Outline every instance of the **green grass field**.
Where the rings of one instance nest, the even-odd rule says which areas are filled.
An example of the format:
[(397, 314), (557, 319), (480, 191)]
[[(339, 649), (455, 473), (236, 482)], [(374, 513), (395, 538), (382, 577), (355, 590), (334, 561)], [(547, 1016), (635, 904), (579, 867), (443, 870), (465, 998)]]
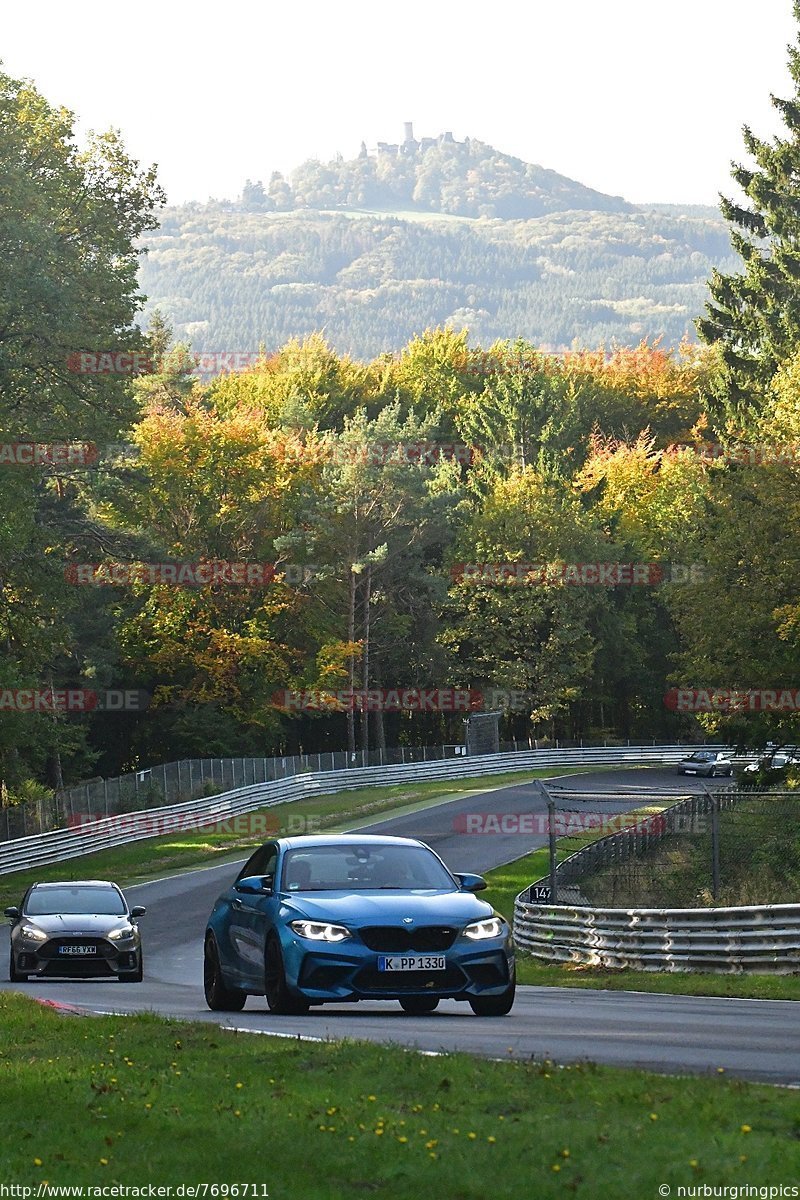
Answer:
[(225, 1032), (211, 1025), (171, 1022), (154, 1017), (84, 1018), (61, 1015), (17, 994), (0, 993), (0, 1160), (3, 1184), (40, 1185), (255, 1184), (254, 1200), (350, 1200), (361, 1195), (416, 1200), (422, 1195), (451, 1200), (587, 1197), (656, 1198), (659, 1186), (738, 1185), (786, 1184), (800, 1175), (800, 1113), (795, 1092), (713, 1076), (679, 1079), (585, 1065), (559, 1068), (550, 1063), (491, 1062), (464, 1055), (424, 1056), (399, 1049), (351, 1043), (319, 1044)]

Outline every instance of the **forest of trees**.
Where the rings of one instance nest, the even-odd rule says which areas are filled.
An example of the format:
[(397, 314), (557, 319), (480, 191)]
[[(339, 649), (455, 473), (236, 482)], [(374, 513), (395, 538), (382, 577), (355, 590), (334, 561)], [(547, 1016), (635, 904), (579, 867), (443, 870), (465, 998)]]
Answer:
[[(0, 292), (0, 704), (0, 783), (5, 804), (70, 781), (191, 755), (236, 755), (460, 740), (462, 713), (295, 711), (280, 698), (289, 690), (324, 698), (352, 689), (444, 688), (517, 694), (502, 720), (506, 736), (690, 739), (708, 734), (750, 745), (799, 739), (791, 707), (686, 713), (673, 703), (674, 689), (792, 690), (800, 677), (800, 451), (800, 227), (793, 180), (800, 178), (800, 102), (784, 102), (785, 138), (746, 144), (755, 165), (735, 172), (746, 199), (725, 205), (726, 231), (701, 214), (586, 210), (507, 221), (481, 215), (511, 287), (501, 300), (476, 227), (301, 213), (225, 213), (222, 208), (171, 210), (156, 230), (162, 196), (154, 174), (129, 158), (115, 133), (77, 149), (68, 112), (52, 107), (32, 86), (0, 75), (0, 250), (12, 266)], [(597, 272), (610, 307), (612, 291), (647, 267), (662, 305), (691, 306), (673, 254), (655, 231), (664, 229), (711, 274), (702, 342), (646, 339), (658, 308), (636, 312), (635, 344), (558, 353), (520, 331), (511, 301), (546, 278), (568, 280), (573, 306), (589, 305), (585, 281)], [(142, 711), (32, 711), (14, 703), (19, 692), (111, 688), (148, 695)], [(214, 564), (271, 564), (261, 581), (175, 583), (140, 563), (205, 570)], [(155, 247), (144, 278), (169, 272), (188, 309), (180, 314), (152, 282), (146, 333), (139, 332), (138, 254), (142, 241)], [(194, 371), (194, 350), (257, 349), (264, 352), (243, 369), (205, 380)], [(202, 271), (220, 296), (208, 313), (224, 344), (193, 328), (187, 314), (203, 312), (196, 257), (213, 217), (215, 234)], [(254, 260), (270, 272), (279, 296), (251, 315), (243, 296)], [(79, 369), (88, 351), (140, 355), (139, 375)], [(377, 325), (371, 293), (390, 290), (405, 260), (397, 327)], [(424, 270), (461, 278), (445, 314), (430, 302)], [(346, 355), (340, 345), (361, 304), (368, 314), (357, 337), (378, 349)], [(551, 292), (551, 328), (566, 321), (567, 292)], [(327, 282), (349, 272), (349, 299), (326, 297)], [(619, 564), (619, 581), (595, 581), (604, 564)], [(472, 320), (494, 295), (491, 325)], [(63, 446), (91, 447), (91, 453), (58, 454)], [(737, 258), (725, 258), (729, 227)], [(791, 66), (800, 97), (800, 57)]]
[(330, 345), (339, 352), (364, 359), (395, 351), (425, 327), (468, 328), (474, 345), (518, 337), (552, 350), (611, 342), (635, 347), (643, 338), (663, 337), (670, 345), (695, 336), (694, 322), (708, 297), (707, 280), (714, 267), (729, 272), (734, 265), (727, 226), (717, 209), (634, 206), (468, 138), (463, 144), (442, 137), (392, 146), (348, 161), (306, 162), (287, 179), (275, 172), (267, 185), (248, 180), (237, 202), (213, 201), (167, 209), (142, 261), (141, 284), (149, 299), (145, 312), (162, 311), (178, 335), (199, 351), (278, 349), (289, 339), (323, 330)]
[(469, 328), (473, 346), (518, 336), (548, 350), (611, 343), (630, 346), (659, 337), (676, 346), (685, 336), (695, 337), (694, 322), (708, 297), (707, 280), (714, 267), (730, 272), (735, 264), (725, 223), (716, 209), (685, 212), (671, 208), (553, 211), (531, 219), (447, 218), (435, 214), (243, 211), (241, 206), (213, 203), (166, 209), (159, 230), (149, 236), (139, 279), (149, 298), (145, 316), (157, 309), (166, 315), (179, 338), (189, 340), (197, 351), (279, 349), (288, 339), (323, 330), (330, 345), (339, 352), (363, 359), (398, 350), (425, 327)]

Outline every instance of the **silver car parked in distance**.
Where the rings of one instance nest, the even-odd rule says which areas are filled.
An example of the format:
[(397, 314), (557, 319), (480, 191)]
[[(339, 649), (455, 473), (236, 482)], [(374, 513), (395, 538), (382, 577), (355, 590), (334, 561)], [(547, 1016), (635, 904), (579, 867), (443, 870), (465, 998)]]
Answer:
[(732, 754), (727, 751), (697, 750), (679, 763), (677, 770), (677, 774), (702, 776), (711, 778), (717, 775), (733, 776), (733, 763)]

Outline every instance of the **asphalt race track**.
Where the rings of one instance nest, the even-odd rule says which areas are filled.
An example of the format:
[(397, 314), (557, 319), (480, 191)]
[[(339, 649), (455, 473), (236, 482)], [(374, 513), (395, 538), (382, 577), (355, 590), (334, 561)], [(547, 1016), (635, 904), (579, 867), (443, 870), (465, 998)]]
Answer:
[[(412, 1018), (391, 1001), (322, 1007), (302, 1018), (270, 1016), (264, 1000), (252, 996), (241, 1014), (212, 1014), (205, 1005), (202, 989), (202, 946), (205, 923), (214, 900), (235, 875), (239, 867), (231, 862), (128, 888), (130, 899), (149, 908), (142, 922), (145, 951), (145, 982), (125, 985), (114, 981), (55, 981), (1, 986), (42, 998), (99, 1012), (150, 1010), (181, 1018), (206, 1020), (241, 1030), (324, 1039), (344, 1037), (397, 1044), (433, 1052), (459, 1050), (500, 1058), (550, 1059), (564, 1063), (585, 1060), (678, 1073), (726, 1071), (741, 1076), (800, 1087), (800, 1009), (795, 1002), (724, 999), (561, 988), (520, 987), (513, 1012), (506, 1018), (476, 1018), (467, 1005), (445, 1000), (434, 1015)], [(512, 860), (547, 842), (546, 835), (503, 833), (477, 835), (462, 832), (467, 814), (545, 812), (541, 791), (533, 784), (500, 789), (361, 827), (366, 830), (418, 837), (430, 843), (453, 871), (484, 871)], [(552, 788), (615, 792), (614, 801), (571, 798), (560, 806), (570, 810), (611, 813), (639, 806), (648, 791), (699, 789), (699, 782), (658, 768), (600, 772), (553, 780)], [(7, 981), (8, 925), (0, 927), (0, 956)]]

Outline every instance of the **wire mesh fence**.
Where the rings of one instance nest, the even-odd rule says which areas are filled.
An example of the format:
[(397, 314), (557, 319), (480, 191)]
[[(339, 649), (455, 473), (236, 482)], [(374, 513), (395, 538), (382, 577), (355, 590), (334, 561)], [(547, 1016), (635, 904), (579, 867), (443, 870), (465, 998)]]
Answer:
[[(555, 867), (556, 901), (605, 908), (679, 908), (754, 905), (800, 902), (800, 793), (789, 791), (740, 791), (734, 788), (685, 796), (643, 796), (640, 807), (619, 814), (620, 797), (582, 796), (582, 803), (570, 809), (566, 797), (560, 798), (557, 818), (564, 832), (558, 841), (559, 864)], [(598, 812), (595, 832), (586, 824), (589, 803)], [(539, 892), (540, 898), (553, 900), (548, 880), (542, 880), (548, 895)], [(609, 831), (597, 838), (597, 830)]]
[(0, 842), (65, 827), (85, 817), (100, 817), (149, 809), (192, 800), (239, 788), (284, 778), (306, 772), (443, 760), (465, 753), (465, 747), (456, 745), (386, 749), (352, 755), (345, 751), (271, 757), (186, 759), (162, 764), (109, 779), (98, 778), (27, 803), (0, 808)]

